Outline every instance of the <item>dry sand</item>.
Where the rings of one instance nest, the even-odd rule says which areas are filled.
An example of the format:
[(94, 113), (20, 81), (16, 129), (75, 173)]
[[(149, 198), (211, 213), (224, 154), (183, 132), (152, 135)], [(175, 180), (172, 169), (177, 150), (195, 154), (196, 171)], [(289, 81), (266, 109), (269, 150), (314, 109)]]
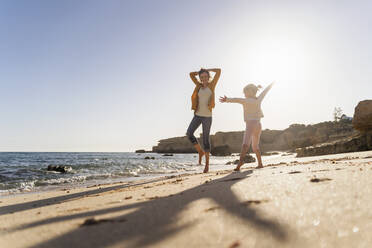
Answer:
[[(372, 247), (372, 152), (368, 152), (316, 157), (280, 164), (275, 164), (259, 170), (250, 169), (247, 165), (240, 173), (234, 173), (229, 170), (201, 174), (185, 175), (132, 186), (123, 183), (65, 190), (10, 196), (0, 199), (0, 247), (118, 247)], [(226, 166), (226, 170), (234, 167)]]

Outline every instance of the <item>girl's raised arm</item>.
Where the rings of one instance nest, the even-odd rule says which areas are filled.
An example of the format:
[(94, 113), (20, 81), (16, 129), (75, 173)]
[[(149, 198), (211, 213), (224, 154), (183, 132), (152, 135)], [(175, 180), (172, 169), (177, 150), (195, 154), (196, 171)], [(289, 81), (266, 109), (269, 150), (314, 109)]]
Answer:
[(227, 98), (225, 95), (224, 97), (220, 97), (219, 99), (221, 103), (227, 102), (228, 103), (238, 103), (243, 104), (248, 100), (244, 98)]
[(264, 97), (265, 97), (268, 92), (272, 87), (274, 83), (271, 83), (270, 85), (266, 87), (262, 93), (258, 96), (258, 100), (261, 101), (262, 101)]

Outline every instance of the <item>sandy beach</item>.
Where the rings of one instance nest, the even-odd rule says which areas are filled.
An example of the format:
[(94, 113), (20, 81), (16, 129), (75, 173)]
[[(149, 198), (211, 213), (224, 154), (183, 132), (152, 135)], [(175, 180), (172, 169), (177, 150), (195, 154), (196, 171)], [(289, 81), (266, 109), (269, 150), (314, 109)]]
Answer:
[(0, 101), (1, 111), (0, 134), (0, 248), (283, 248), (372, 248), (372, 28), (372, 1), (222, 1), (117, 1), (24, 1), (4, 0), (0, 2)]
[(372, 179), (372, 151), (306, 158), (301, 160), (272, 164), (261, 170), (250, 168), (253, 164), (248, 165), (239, 173), (231, 172), (232, 167), (226, 166), (226, 170), (213, 171), (207, 174), (197, 173), (158, 179), (149, 182), (123, 183), (9, 196), (0, 198), (0, 247), (188, 247), (369, 247), (372, 243)]

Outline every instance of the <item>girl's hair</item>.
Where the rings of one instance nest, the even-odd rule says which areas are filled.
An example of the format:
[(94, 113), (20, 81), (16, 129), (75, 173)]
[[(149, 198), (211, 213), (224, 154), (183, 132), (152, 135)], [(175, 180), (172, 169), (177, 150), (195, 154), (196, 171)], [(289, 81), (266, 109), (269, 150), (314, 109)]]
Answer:
[(248, 84), (248, 85), (244, 87), (243, 91), (245, 95), (248, 95), (252, 97), (256, 97), (256, 94), (258, 90), (262, 88), (261, 84), (256, 86), (255, 84)]
[(209, 78), (210, 76), (210, 75), (209, 71), (203, 68), (201, 68), (198, 73), (199, 76), (199, 78), (202, 73), (207, 73)]

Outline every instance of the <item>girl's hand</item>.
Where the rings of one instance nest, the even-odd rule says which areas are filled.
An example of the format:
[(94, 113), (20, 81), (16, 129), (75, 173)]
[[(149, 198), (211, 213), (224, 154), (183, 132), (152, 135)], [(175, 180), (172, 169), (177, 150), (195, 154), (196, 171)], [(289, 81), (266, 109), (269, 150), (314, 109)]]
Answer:
[(220, 97), (219, 100), (222, 104), (223, 103), (227, 101), (227, 98), (225, 94), (224, 97)]

